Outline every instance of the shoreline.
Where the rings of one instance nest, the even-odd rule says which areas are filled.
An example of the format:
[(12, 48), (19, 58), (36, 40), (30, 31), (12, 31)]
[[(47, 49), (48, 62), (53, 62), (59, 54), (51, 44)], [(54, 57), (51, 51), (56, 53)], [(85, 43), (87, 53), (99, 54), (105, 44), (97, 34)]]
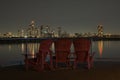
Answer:
[[(1, 78), (5, 80), (10, 80), (8, 79), (17, 80), (21, 79), (25, 80), (23, 79), (28, 80), (34, 79), (47, 80), (81, 80), (79, 79), (84, 80), (119, 80), (120, 78), (120, 71), (119, 66), (120, 68), (120, 63), (118, 62), (95, 62), (94, 65), (94, 67), (89, 70), (85, 68), (81, 67), (76, 69), (61, 69), (52, 71), (46, 70), (42, 72), (38, 72), (34, 70), (30, 69), (27, 71), (25, 70), (24, 65), (18, 65), (6, 67), (1, 69), (0, 67), (0, 70)], [(15, 77), (10, 77), (13, 76)]]
[[(110, 59), (112, 60), (103, 59), (101, 60), (94, 60), (94, 64), (96, 65), (97, 64), (102, 64), (103, 67), (105, 65), (110, 64), (120, 64), (120, 60), (116, 60)], [(8, 65), (0, 65), (0, 69), (3, 68), (7, 68), (17, 66), (24, 66), (24, 62), (20, 63), (19, 63)], [(106, 63), (107, 63), (108, 64), (106, 64)]]
[[(94, 66), (93, 66), (94, 67), (89, 70), (94, 69), (94, 68), (98, 68), (98, 67), (101, 68), (102, 67), (104, 68), (104, 67), (108, 67), (109, 68), (109, 67), (113, 67), (114, 65), (116, 67), (120, 66), (120, 61), (94, 61), (94, 64), (93, 64)], [(3, 70), (3, 71), (5, 70), (8, 69), (8, 70), (12, 70), (12, 69), (23, 69), (25, 71), (25, 67), (24, 64), (14, 64), (14, 65), (9, 65), (9, 66), (0, 66), (0, 70)], [(78, 65), (78, 68), (76, 69), (75, 70), (78, 70), (78, 69), (88, 70), (84, 65), (85, 65), (84, 63), (82, 64), (82, 63)], [(31, 70), (36, 72), (38, 72), (35, 70), (34, 69), (30, 69), (28, 71), (30, 70), (31, 71)], [(63, 67), (63, 70), (65, 70), (66, 68)], [(71, 70), (74, 70), (74, 69), (71, 68)], [(59, 69), (57, 69), (58, 71)], [(61, 68), (60, 70), (62, 70)], [(80, 66), (80, 65), (82, 65)], [(117, 65), (117, 66), (116, 65)], [(84, 67), (83, 66), (84, 66)], [(49, 71), (48, 71), (49, 72)]]
[[(51, 37), (41, 38), (19, 38), (13, 37), (15, 38), (0, 38), (0, 44), (9, 43), (26, 43), (27, 42), (28, 43), (33, 42), (34, 43), (39, 42), (46, 39), (51, 39), (55, 40), (56, 39), (60, 39), (56, 37), (52, 38)], [(120, 38), (112, 38), (98, 37), (75, 37), (73, 38), (65, 37), (63, 38), (68, 38), (72, 40), (72, 39), (81, 38), (86, 38), (90, 39), (94, 41), (102, 41), (100, 40), (107, 41), (120, 41)]]

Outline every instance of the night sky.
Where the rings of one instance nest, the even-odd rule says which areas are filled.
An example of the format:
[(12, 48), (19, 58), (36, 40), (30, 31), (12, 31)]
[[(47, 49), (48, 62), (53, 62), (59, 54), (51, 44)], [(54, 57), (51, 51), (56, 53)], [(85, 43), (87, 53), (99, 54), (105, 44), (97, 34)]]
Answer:
[(77, 33), (90, 32), (97, 32), (97, 25), (99, 24), (103, 25), (104, 30), (104, 34), (105, 33), (119, 34), (120, 26), (120, 0), (0, 0), (0, 33), (12, 32), (15, 33), (20, 29), (23, 28), (28, 27), (28, 26), (33, 19), (36, 23), (36, 26), (45, 25), (49, 25), (52, 27), (61, 27), (61, 28), (69, 33), (74, 33), (79, 32)]

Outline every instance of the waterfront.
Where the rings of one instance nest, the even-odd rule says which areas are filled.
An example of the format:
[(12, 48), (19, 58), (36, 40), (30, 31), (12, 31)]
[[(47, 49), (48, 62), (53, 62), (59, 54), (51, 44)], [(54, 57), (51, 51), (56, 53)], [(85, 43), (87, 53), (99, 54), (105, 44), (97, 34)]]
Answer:
[[(22, 54), (28, 53), (33, 54), (33, 58), (34, 56), (34, 54), (38, 51), (40, 43), (28, 43), (27, 46), (27, 53), (26, 50), (26, 43), (18, 43), (20, 44), (14, 43), (16, 44), (0, 44), (0, 65), (2, 66), (6, 66), (20, 64), (25, 64), (23, 63), (24, 57)], [(95, 61), (120, 61), (120, 51), (119, 47), (120, 45), (120, 41), (92, 41), (92, 47), (90, 51), (91, 52), (96, 52), (95, 57), (94, 55)], [(72, 46), (71, 48), (71, 52), (74, 52), (74, 48)], [(54, 44), (53, 44), (51, 49), (53, 50), (54, 53)]]

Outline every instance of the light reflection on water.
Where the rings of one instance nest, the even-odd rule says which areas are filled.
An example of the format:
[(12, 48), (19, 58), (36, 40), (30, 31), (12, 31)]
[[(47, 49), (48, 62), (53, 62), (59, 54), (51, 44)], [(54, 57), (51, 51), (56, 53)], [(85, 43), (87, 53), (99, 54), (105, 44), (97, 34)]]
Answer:
[(102, 57), (103, 49), (103, 41), (101, 40), (102, 41), (98, 41), (98, 48), (100, 56), (101, 57)]
[[(33, 56), (31, 57), (35, 57), (34, 56), (34, 54), (38, 52), (39, 48), (40, 43), (39, 45), (39, 43), (29, 43), (26, 45), (27, 44), (22, 43), (20, 44), (0, 44), (0, 64), (1, 66), (5, 66), (17, 64), (23, 64), (24, 56), (21, 54), (29, 53), (27, 54), (32, 54)], [(92, 52), (96, 52), (95, 57), (94, 55), (95, 59), (96, 60), (108, 59), (115, 60), (119, 60), (120, 62), (120, 48), (119, 50), (120, 45), (120, 41), (93, 41), (92, 43), (91, 50)], [(54, 53), (54, 43), (51, 48), (53, 51)], [(71, 50), (71, 52), (74, 52), (74, 49), (72, 45)], [(27, 46), (27, 49), (26, 47)]]

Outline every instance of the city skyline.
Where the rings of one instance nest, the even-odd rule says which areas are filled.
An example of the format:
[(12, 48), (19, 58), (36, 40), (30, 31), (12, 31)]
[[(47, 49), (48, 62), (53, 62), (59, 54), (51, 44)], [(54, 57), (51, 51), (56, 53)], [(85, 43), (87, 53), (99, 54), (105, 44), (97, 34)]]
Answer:
[(119, 34), (120, 25), (119, 20), (120, 22), (120, 13), (119, 9), (120, 7), (119, 3), (120, 1), (118, 0), (108, 0), (110, 1), (104, 0), (63, 0), (65, 1), (57, 0), (23, 0), (25, 1), (17, 0), (1, 0), (0, 3), (1, 14), (0, 17), (0, 33), (11, 32), (15, 33), (19, 30), (18, 29), (24, 28), (29, 26), (27, 25), (33, 20), (35, 21), (37, 25), (35, 26), (44, 25), (49, 25), (55, 27), (61, 27), (61, 28), (69, 33), (76, 33), (93, 32), (97, 32), (97, 25), (103, 25), (104, 32), (109, 33), (115, 34)]

